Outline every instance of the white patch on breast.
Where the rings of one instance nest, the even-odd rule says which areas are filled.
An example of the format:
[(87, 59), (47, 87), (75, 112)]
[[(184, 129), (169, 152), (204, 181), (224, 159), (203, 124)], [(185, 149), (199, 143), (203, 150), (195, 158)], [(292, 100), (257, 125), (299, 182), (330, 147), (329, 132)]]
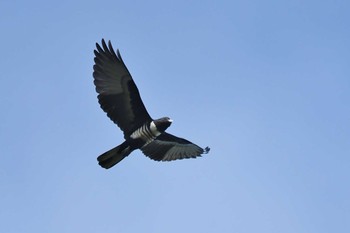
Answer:
[(145, 124), (138, 129), (129, 136), (133, 139), (137, 139), (140, 138), (148, 144), (149, 143), (155, 139), (155, 138), (161, 134), (158, 130), (154, 122), (151, 122), (151, 124), (149, 126)]
[(161, 134), (158, 130), (154, 122), (152, 121), (150, 125), (150, 129), (152, 134), (156, 137), (160, 135)]

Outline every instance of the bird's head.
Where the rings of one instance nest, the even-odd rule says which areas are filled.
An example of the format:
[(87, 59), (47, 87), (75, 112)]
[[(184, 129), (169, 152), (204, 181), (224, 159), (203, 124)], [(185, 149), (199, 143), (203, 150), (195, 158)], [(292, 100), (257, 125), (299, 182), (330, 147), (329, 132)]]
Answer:
[(164, 118), (159, 118), (161, 119), (154, 120), (154, 123), (156, 127), (159, 132), (163, 132), (170, 126), (173, 121), (168, 117), (162, 117)]

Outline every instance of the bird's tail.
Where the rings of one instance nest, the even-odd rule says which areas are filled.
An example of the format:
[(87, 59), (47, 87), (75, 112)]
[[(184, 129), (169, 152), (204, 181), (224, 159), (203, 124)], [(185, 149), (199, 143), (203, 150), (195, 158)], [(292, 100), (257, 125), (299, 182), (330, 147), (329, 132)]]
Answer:
[(104, 153), (97, 158), (98, 161), (100, 166), (106, 169), (108, 169), (114, 166), (115, 165), (130, 154), (132, 151), (128, 145), (127, 142), (125, 142), (120, 145)]

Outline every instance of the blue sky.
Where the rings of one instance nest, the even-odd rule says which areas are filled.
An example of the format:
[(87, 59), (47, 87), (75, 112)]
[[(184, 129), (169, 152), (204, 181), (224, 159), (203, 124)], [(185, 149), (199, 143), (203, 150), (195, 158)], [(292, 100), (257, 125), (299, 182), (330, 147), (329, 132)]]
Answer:
[[(40, 1), (0, 1), (1, 52), (1, 71), (0, 176), (0, 232), (8, 233), (31, 232), (69, 233), (74, 232), (163, 232), (204, 232), (269, 233), (350, 232), (350, 107), (350, 65), (349, 1), (342, 0), (306, 1), (181, 1), (63, 1), (54, 2)], [(122, 142), (123, 134), (106, 116), (99, 106), (92, 81), (93, 49), (102, 38), (112, 41), (114, 47), (119, 49), (139, 89), (150, 114), (155, 118), (169, 115), (174, 121), (168, 132), (185, 138), (203, 146), (211, 146), (210, 153), (198, 159), (159, 163), (148, 159), (138, 150), (112, 169), (104, 170), (97, 165), (95, 157)]]

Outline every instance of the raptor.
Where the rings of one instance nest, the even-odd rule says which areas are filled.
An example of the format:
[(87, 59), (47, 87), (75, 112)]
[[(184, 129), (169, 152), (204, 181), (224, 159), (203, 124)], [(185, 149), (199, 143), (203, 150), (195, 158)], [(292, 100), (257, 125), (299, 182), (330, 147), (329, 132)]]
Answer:
[(169, 117), (163, 117), (159, 119), (153, 119), (147, 111), (140, 96), (138, 89), (120, 54), (119, 50), (115, 51), (112, 46), (110, 40), (107, 45), (103, 38), (100, 46), (97, 42), (96, 46), (93, 70), (94, 83), (98, 94), (98, 101), (102, 109), (113, 122), (118, 125), (123, 132), (125, 141), (119, 145), (97, 157), (100, 166), (107, 169), (112, 167), (130, 154), (134, 150), (139, 149), (147, 156), (152, 159), (158, 161), (168, 161), (189, 158), (195, 158), (209, 152), (210, 147), (202, 148), (191, 142), (185, 139), (177, 137), (164, 131), (171, 125), (172, 121)]

